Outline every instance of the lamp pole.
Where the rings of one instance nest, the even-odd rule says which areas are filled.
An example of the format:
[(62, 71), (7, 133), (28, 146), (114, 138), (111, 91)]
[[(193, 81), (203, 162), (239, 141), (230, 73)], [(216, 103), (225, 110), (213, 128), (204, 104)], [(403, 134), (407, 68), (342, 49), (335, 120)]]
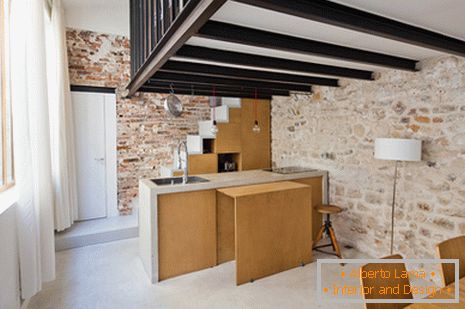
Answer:
[(393, 188), (392, 204), (391, 223), (391, 242), (390, 251), (392, 256), (394, 249), (394, 234), (395, 212), (396, 194), (396, 190), (398, 171), (398, 165), (400, 161), (421, 161), (421, 155), (422, 141), (413, 139), (385, 138), (377, 138), (375, 141), (375, 146), (374, 157), (377, 159), (395, 161), (395, 166)]
[(394, 180), (393, 189), (392, 209), (391, 220), (391, 244), (390, 251), (391, 255), (393, 254), (393, 250), (394, 232), (394, 223), (395, 217), (394, 219), (395, 211), (396, 193), (397, 177), (398, 169), (398, 165), (399, 161), (397, 160), (396, 159), (395, 164)]

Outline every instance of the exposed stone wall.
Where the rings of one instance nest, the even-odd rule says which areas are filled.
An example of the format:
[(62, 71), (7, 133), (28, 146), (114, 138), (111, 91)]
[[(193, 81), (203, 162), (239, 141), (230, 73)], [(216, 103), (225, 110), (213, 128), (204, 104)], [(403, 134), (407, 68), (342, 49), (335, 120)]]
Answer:
[(77, 85), (116, 87), (117, 115), (117, 138), (118, 208), (123, 215), (131, 212), (130, 205), (132, 200), (138, 195), (138, 179), (159, 176), (159, 170), (160, 166), (172, 163), (172, 154), (179, 140), (185, 140), (187, 134), (197, 134), (197, 120), (209, 119), (208, 97), (198, 97), (180, 96), (185, 110), (182, 117), (174, 118), (167, 115), (163, 108), (161, 100), (166, 95), (156, 94), (144, 94), (136, 96), (131, 99), (123, 99), (120, 95), (130, 78), (130, 61), (129, 40), (125, 37), (72, 29), (68, 29), (67, 34), (70, 79), (72, 84)]
[(310, 166), (328, 170), (330, 175), (330, 200), (345, 209), (341, 214), (334, 216), (334, 223), (337, 235), (342, 241), (374, 256), (383, 256), (389, 254), (390, 236), (390, 224), (394, 162), (373, 159), (374, 139), (378, 137), (391, 137), (414, 138), (423, 140), (423, 162), (400, 163), (398, 183), (395, 237), (396, 250), (408, 257), (432, 257), (435, 253), (435, 244), (447, 238), (460, 234), (465, 234), (465, 58), (446, 57), (423, 62), (421, 72), (413, 73), (392, 70), (383, 72), (376, 81), (344, 81), (344, 86), (337, 88), (319, 87), (312, 96), (275, 97), (272, 102), (272, 142), (273, 164), (277, 166), (294, 165)]

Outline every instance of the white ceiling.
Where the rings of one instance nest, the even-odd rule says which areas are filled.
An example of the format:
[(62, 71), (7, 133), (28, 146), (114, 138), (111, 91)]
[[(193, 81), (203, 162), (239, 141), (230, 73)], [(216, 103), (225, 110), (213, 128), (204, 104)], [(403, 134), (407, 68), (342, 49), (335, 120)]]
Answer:
[[(263, 30), (326, 42), (349, 47), (419, 60), (442, 55), (445, 53), (400, 42), (305, 19), (255, 7), (232, 1), (228, 1), (212, 18), (213, 20), (240, 25)], [(465, 40), (465, 0), (346, 0), (338, 0), (334, 2), (351, 6), (424, 28), (439, 32)], [(288, 59), (306, 61), (360, 69), (377, 70), (382, 69), (375, 66), (309, 55), (286, 52), (200, 38), (192, 37), (186, 44), (241, 52), (271, 56)]]
[(65, 18), (67, 27), (104, 33), (121, 35), (125, 36), (129, 36), (129, 0), (63, 0), (65, 14)]
[(465, 0), (331, 0), (334, 2), (360, 9), (423, 28), (437, 32), (463, 40), (465, 40)]
[(283, 34), (346, 46), (366, 50), (375, 51), (410, 58), (424, 58), (433, 56), (439, 54), (434, 51), (383, 38), (322, 23), (316, 22), (306, 19), (242, 4), (237, 2), (229, 1), (211, 18), (214, 20), (236, 24), (258, 29), (262, 29), (277, 33)]

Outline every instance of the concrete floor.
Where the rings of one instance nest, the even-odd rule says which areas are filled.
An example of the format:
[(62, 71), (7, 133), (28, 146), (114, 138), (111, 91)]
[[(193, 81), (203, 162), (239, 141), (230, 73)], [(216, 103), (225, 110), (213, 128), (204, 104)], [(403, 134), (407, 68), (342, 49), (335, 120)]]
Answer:
[[(364, 306), (360, 304), (318, 304), (316, 298), (316, 263), (293, 269), (237, 287), (235, 283), (235, 263), (232, 262), (164, 281), (154, 285), (150, 285), (137, 254), (138, 239), (129, 239), (57, 252), (57, 279), (45, 285), (43, 290), (31, 299), (28, 309), (102, 309), (109, 308), (113, 309), (166, 308), (307, 308), (334, 308), (360, 309)], [(364, 256), (352, 249), (345, 249), (343, 252), (347, 258), (360, 258)], [(315, 258), (327, 258), (332, 257), (317, 253)], [(334, 278), (339, 270), (334, 270)]]

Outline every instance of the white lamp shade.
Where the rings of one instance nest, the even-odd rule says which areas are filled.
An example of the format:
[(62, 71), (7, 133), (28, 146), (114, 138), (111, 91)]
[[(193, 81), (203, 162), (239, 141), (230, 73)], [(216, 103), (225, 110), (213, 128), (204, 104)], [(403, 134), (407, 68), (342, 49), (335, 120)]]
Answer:
[(375, 150), (374, 157), (377, 159), (387, 160), (404, 161), (421, 161), (421, 152), (422, 142), (421, 140), (407, 139), (385, 138), (377, 138), (375, 141)]

